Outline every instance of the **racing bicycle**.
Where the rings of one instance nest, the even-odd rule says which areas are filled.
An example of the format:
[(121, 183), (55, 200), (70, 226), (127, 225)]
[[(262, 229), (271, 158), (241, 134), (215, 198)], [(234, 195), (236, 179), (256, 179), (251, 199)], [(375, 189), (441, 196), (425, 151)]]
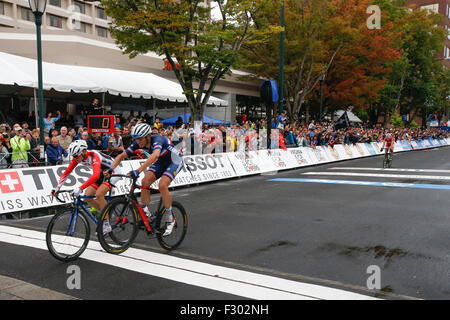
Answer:
[[(95, 198), (95, 196), (82, 196), (74, 197), (71, 195), (73, 201), (69, 204), (69, 208), (55, 214), (50, 221), (47, 227), (46, 234), (46, 241), (47, 247), (52, 256), (61, 261), (66, 262), (76, 260), (85, 250), (89, 242), (91, 229), (89, 219), (95, 224), (98, 222), (96, 217), (89, 211), (84, 202), (83, 199)], [(61, 190), (56, 193), (55, 198), (62, 203), (66, 202), (62, 200), (57, 196), (62, 193), (70, 193), (74, 190)], [(111, 198), (111, 194), (104, 197), (108, 202)], [(124, 240), (113, 238), (119, 243)]]
[[(156, 238), (160, 246), (166, 250), (170, 251), (178, 247), (182, 242), (186, 234), (188, 223), (186, 209), (178, 202), (172, 201), (172, 211), (175, 224), (171, 234), (167, 236), (163, 236), (167, 223), (164, 218), (165, 210), (161, 197), (156, 210), (148, 217), (140, 206), (134, 191), (141, 188), (137, 183), (137, 179), (126, 175), (115, 174), (110, 177), (119, 177), (131, 179), (131, 186), (128, 194), (123, 197), (114, 199), (106, 205), (101, 214), (97, 228), (97, 233), (98, 239), (103, 249), (109, 253), (120, 254), (129, 248), (133, 243), (140, 229), (145, 231), (149, 238)], [(102, 226), (105, 221), (109, 221), (112, 230), (108, 233), (102, 233)], [(118, 242), (116, 238), (125, 239), (128, 241)]]
[(385, 154), (383, 160), (383, 168), (391, 168), (393, 159), (392, 155), (389, 149), (385, 152)]

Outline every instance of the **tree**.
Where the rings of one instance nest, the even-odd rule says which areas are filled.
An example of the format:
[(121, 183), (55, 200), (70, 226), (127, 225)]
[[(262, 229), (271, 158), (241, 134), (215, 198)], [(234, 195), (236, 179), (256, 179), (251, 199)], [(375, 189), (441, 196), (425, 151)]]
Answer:
[[(367, 100), (375, 98), (386, 81), (383, 76), (391, 70), (385, 66), (386, 62), (394, 60), (398, 54), (390, 45), (390, 40), (381, 31), (369, 32), (366, 26), (366, 9), (372, 2), (368, 0), (287, 0), (286, 5), (286, 36), (285, 85), (286, 107), (291, 117), (297, 120), (305, 104), (305, 117), (308, 122), (313, 100), (318, 99), (319, 83), (322, 74), (326, 74), (324, 86), (324, 97), (328, 99), (328, 105), (331, 109), (345, 105), (366, 106)], [(249, 44), (244, 46), (243, 54), (248, 62), (246, 66), (253, 74), (275, 79), (279, 69), (274, 68), (278, 59), (277, 39), (273, 38), (263, 46), (254, 47)], [(278, 11), (268, 6), (264, 12), (265, 19), (260, 19), (259, 27), (264, 28), (266, 23), (274, 23), (278, 18)]]
[(218, 0), (210, 2), (217, 5), (220, 13), (220, 19), (211, 19), (211, 7), (204, 5), (204, 1), (196, 0), (155, 0), (151, 1), (141, 0), (102, 0), (102, 5), (105, 9), (106, 14), (113, 19), (110, 29), (111, 34), (120, 48), (132, 58), (138, 55), (152, 51), (164, 57), (170, 66), (182, 88), (187, 100), (192, 115), (191, 124), (196, 119), (201, 119), (208, 101), (219, 79), (231, 74), (231, 67), (237, 63), (239, 58), (238, 53), (245, 42), (259, 43), (264, 41), (270, 33), (278, 29), (270, 27), (264, 30), (256, 31), (253, 21), (265, 0)]
[(381, 97), (379, 101), (371, 105), (372, 110), (385, 115), (384, 126), (390, 122), (391, 115), (410, 114), (411, 121), (421, 111), (424, 123), (427, 111), (437, 110), (439, 104), (437, 100), (445, 85), (445, 76), (440, 78), (443, 73), (443, 66), (436, 56), (442, 50), (445, 37), (445, 30), (437, 24), (442, 20), (442, 16), (426, 10), (417, 10), (411, 11), (406, 8), (404, 0), (393, 1), (389, 0), (377, 0), (376, 2), (383, 10), (384, 21), (393, 25), (393, 39), (395, 46), (401, 53), (401, 57), (389, 65), (392, 69), (385, 87), (381, 92)]

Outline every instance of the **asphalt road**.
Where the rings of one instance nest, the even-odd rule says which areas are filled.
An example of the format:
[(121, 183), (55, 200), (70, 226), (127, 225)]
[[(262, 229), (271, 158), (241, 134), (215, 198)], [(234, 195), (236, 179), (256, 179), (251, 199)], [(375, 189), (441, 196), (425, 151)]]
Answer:
[[(450, 147), (395, 154), (392, 170), (380, 170), (381, 156), (347, 161), (178, 189), (173, 192), (173, 197), (184, 205), (189, 214), (189, 229), (183, 244), (175, 252), (167, 253), (153, 240), (140, 235), (132, 249), (119, 256), (109, 255), (95, 247), (75, 263), (64, 264), (56, 260), (45, 250), (45, 246), (26, 232), (18, 236), (19, 230), (36, 231), (37, 239), (44, 233), (50, 217), (21, 220), (1, 220), (0, 225), (0, 275), (17, 279), (79, 299), (225, 300), (250, 299), (346, 299), (375, 297), (385, 299), (450, 299), (450, 234), (449, 194), (450, 180)], [(80, 288), (68, 289), (68, 266), (78, 266), (81, 273)], [(379, 289), (368, 287), (368, 283), (379, 285)], [(160, 195), (154, 195), (152, 201), (158, 200)], [(95, 245), (96, 239), (93, 234), (91, 243)]]

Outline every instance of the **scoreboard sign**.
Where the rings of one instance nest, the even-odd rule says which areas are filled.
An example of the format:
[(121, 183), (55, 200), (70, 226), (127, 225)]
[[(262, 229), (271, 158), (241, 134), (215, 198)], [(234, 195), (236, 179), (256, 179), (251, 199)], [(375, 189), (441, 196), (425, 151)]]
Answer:
[(91, 133), (114, 133), (115, 121), (115, 116), (111, 115), (91, 115), (87, 117), (88, 127), (88, 132)]

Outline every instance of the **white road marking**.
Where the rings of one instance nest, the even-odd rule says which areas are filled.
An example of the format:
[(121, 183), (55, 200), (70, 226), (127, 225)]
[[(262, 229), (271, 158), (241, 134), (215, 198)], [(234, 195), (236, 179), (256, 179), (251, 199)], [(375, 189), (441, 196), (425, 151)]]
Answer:
[[(121, 255), (114, 255), (104, 252), (98, 242), (90, 241), (88, 247), (81, 257), (85, 259), (145, 274), (235, 295), (252, 299), (275, 300), (314, 300), (319, 299), (342, 300), (372, 300), (377, 298), (338, 289), (284, 279), (276, 277), (190, 260), (133, 248), (129, 249)], [(36, 231), (6, 226), (0, 226), (0, 242), (3, 242), (46, 250), (45, 233)]]
[(387, 178), (407, 179), (430, 180), (435, 180), (450, 181), (450, 176), (442, 176), (420, 175), (411, 175), (389, 174), (377, 174), (367, 173), (339, 172), (335, 172), (329, 171), (331, 172), (307, 172), (302, 175), (314, 175), (337, 176), (347, 176), (370, 177), (374, 177), (378, 178), (382, 177)]
[(375, 168), (355, 167), (332, 167), (334, 168), (330, 168), (330, 170), (351, 170), (372, 171), (380, 171), (407, 172), (418, 172), (439, 173), (450, 173), (450, 170), (446, 170), (428, 169), (412, 169), (392, 168), (384, 168), (386, 169), (380, 168)]

